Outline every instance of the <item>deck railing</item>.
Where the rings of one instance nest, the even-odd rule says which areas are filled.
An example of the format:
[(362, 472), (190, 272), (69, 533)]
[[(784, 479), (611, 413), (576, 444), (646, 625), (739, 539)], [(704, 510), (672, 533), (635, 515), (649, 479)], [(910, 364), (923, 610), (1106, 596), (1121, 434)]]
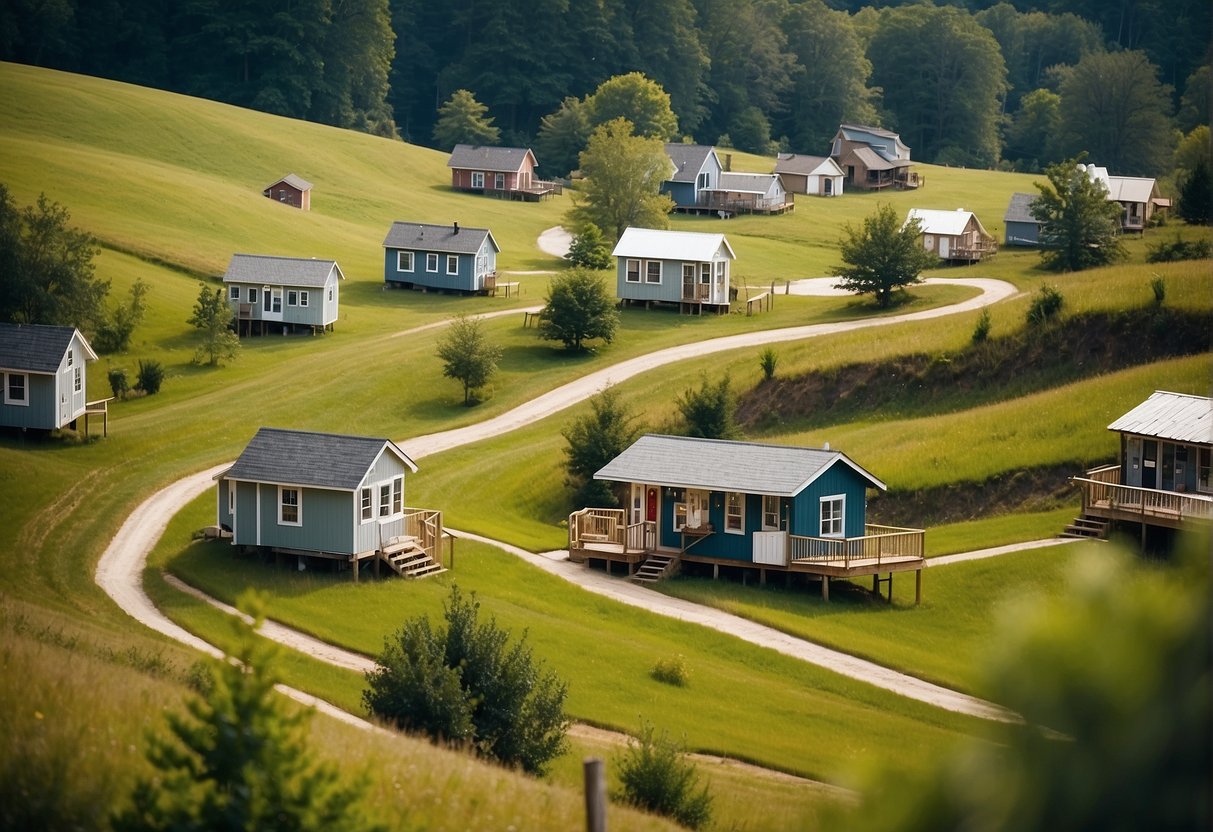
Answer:
[(1083, 494), (1083, 509), (1098, 508), (1150, 516), (1171, 518), (1179, 520), (1213, 520), (1213, 496), (1194, 494), (1124, 485), (1119, 483), (1119, 467), (1113, 466), (1115, 475), (1105, 467), (1088, 473), (1102, 477), (1072, 477), (1070, 481), (1081, 487)]
[(865, 536), (852, 538), (825, 538), (788, 535), (788, 561), (840, 561), (848, 567), (853, 560), (875, 560), (877, 564), (889, 558), (923, 557), (924, 530), (865, 524)]
[(570, 514), (568, 524), (570, 549), (581, 549), (587, 543), (614, 543), (622, 546), (625, 542), (624, 509), (586, 508)]
[(442, 512), (438, 510), (414, 508), (404, 508), (403, 535), (416, 539), (418, 546), (437, 562), (444, 565), (442, 547), (444, 536)]

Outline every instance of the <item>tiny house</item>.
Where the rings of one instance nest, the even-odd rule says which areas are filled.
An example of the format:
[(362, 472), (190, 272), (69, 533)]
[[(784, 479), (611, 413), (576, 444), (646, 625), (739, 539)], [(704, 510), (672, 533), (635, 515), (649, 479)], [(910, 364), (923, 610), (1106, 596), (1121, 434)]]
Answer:
[(457, 222), (450, 225), (439, 225), (411, 222), (394, 222), (384, 241), (384, 277), (386, 285), (408, 288), (438, 289), (472, 293), (488, 292), (496, 286), (496, 257), (500, 249), (490, 231), (484, 228), (461, 227)]
[(1040, 242), (1040, 230), (1041, 224), (1032, 214), (1032, 207), (1038, 195), (1017, 192), (1012, 194), (1008, 207), (1004, 216), (1005, 230), (1005, 241), (1006, 245), (1027, 246), (1038, 246)]
[(848, 185), (867, 190), (877, 190), (889, 187), (904, 188), (917, 188), (920, 183), (918, 174), (912, 170), (909, 147), (903, 143), (898, 134), (882, 128), (860, 125), (842, 124), (832, 142), (830, 155), (844, 174)]
[(263, 189), (263, 195), (273, 200), (304, 211), (310, 210), (310, 201), (313, 185), (295, 174), (291, 173)]
[(788, 192), (819, 196), (840, 196), (843, 192), (845, 175), (833, 158), (789, 153), (778, 153), (774, 173), (779, 176)]
[(536, 202), (545, 196), (562, 193), (562, 188), (559, 183), (545, 181), (536, 176), (537, 160), (530, 148), (483, 146), (459, 144), (454, 148), (448, 161), (452, 176), (452, 187), (456, 190)]
[(730, 277), (731, 264), (737, 258), (724, 234), (627, 228), (621, 236), (612, 253), (617, 259), (617, 296), (625, 303), (660, 303), (679, 304), (681, 310), (700, 314), (705, 306), (711, 311), (728, 312), (731, 300)]
[(243, 254), (234, 254), (223, 277), (228, 302), (232, 310), (238, 334), (263, 334), (268, 329), (275, 331), (292, 331), (297, 327), (309, 328), (314, 332), (332, 331), (339, 314), (339, 282), (345, 278), (336, 261), (315, 259)]
[(952, 211), (927, 209), (911, 209), (902, 227), (915, 221), (919, 224), (922, 246), (946, 261), (977, 262), (998, 252), (996, 241), (984, 228), (974, 213), (960, 209)]
[(90, 413), (105, 414), (105, 402), (88, 402), (86, 363), (98, 358), (82, 333), (74, 327), (0, 323), (0, 382), (3, 388), (0, 398), (0, 426), (44, 430), (75, 428), (77, 419)]
[(662, 183), (660, 190), (673, 200), (676, 210), (706, 207), (707, 192), (718, 187), (723, 168), (714, 148), (710, 146), (675, 143), (666, 143), (665, 149), (671, 164), (671, 175)]

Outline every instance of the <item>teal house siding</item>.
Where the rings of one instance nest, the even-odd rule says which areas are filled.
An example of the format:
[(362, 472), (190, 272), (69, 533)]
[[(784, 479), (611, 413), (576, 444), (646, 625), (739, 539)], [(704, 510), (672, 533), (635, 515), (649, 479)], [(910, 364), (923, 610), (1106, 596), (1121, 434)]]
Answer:
[(843, 463), (835, 463), (808, 488), (794, 498), (791, 521), (789, 530), (791, 534), (814, 537), (820, 536), (820, 502), (822, 498), (845, 494), (844, 537), (859, 537), (864, 535), (866, 512), (866, 489), (864, 481), (851, 469)]
[[(259, 544), (257, 504), (257, 492), (259, 484), (250, 482), (241, 482), (233, 481), (228, 485), (236, 487), (236, 511), (233, 540), (234, 544), (254, 546)], [(220, 486), (224, 485), (224, 481), (220, 481)]]
[[(24, 405), (13, 403), (0, 404), (0, 423), (15, 427), (37, 429), (50, 429), (58, 426), (56, 422), (57, 400), (56, 393), (57, 385), (55, 376), (47, 375), (25, 374), (26, 395), (28, 404)], [(6, 393), (9, 380), (5, 377)]]
[(639, 259), (640, 282), (627, 281), (628, 260), (637, 258), (624, 258), (620, 257), (617, 267), (617, 297), (637, 301), (658, 301), (676, 303), (681, 299), (681, 262), (659, 261), (661, 269), (659, 283), (649, 282), (645, 264), (650, 261)]

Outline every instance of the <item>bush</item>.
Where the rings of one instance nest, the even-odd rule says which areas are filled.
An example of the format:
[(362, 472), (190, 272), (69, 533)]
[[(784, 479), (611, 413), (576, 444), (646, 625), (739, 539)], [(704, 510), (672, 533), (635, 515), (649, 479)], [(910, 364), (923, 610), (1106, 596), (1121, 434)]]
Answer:
[(685, 424), (686, 436), (715, 439), (732, 439), (741, 436), (735, 418), (736, 401), (730, 389), (730, 380), (727, 375), (714, 385), (710, 382), (705, 371), (701, 376), (701, 384), (698, 390), (688, 389), (676, 399), (676, 404)]
[(1064, 299), (1060, 292), (1053, 286), (1049, 284), (1043, 284), (1032, 301), (1027, 314), (1027, 322), (1031, 325), (1042, 325), (1055, 317), (1060, 311), (1064, 303)]
[(983, 309), (978, 319), (972, 334), (972, 342), (975, 344), (984, 342), (988, 339), (991, 327), (991, 317), (988, 309)]
[(759, 358), (760, 364), (765, 381), (773, 378), (775, 374), (778, 362), (778, 356), (776, 352), (773, 348), (768, 346), (761, 351)]
[(468, 744), (483, 756), (541, 775), (549, 762), (564, 752), (568, 721), (562, 709), (568, 687), (534, 659), (524, 637), (511, 647), (507, 643), (510, 636), (491, 619), (486, 623), (478, 622), (479, 601), (465, 599), (456, 584), (444, 606), (446, 629), (433, 630), (425, 616), (407, 620), (395, 637), (389, 637), (375, 669), (366, 674), (368, 687), (363, 693), (363, 701), (370, 712), (400, 728), (424, 732), (436, 740)]
[(158, 360), (140, 360), (136, 383), (136, 387), (149, 395), (154, 395), (160, 390), (165, 374), (163, 366)]
[(595, 473), (634, 442), (641, 429), (635, 425), (635, 417), (611, 389), (607, 389), (590, 401), (591, 413), (581, 416), (563, 430), (562, 434), (568, 444), (565, 449), (566, 486), (573, 489), (574, 505), (615, 508), (618, 502), (608, 483), (592, 478)]
[(125, 368), (115, 368), (108, 371), (107, 376), (114, 397), (122, 399), (129, 390), (129, 383)]
[(539, 330), (540, 337), (546, 340), (561, 341), (567, 350), (582, 351), (585, 341), (596, 339), (609, 343), (613, 340), (619, 321), (614, 294), (598, 273), (577, 267), (557, 276), (550, 282), (545, 305), (540, 317)]
[(637, 739), (629, 742), (627, 749), (617, 761), (624, 800), (637, 807), (666, 816), (687, 827), (697, 829), (707, 825), (711, 818), (711, 798), (706, 785), (698, 790), (698, 773), (694, 765), (686, 759), (683, 749), (671, 741), (664, 730), (659, 737), (654, 737), (654, 727), (645, 722)]
[(1146, 262), (1154, 263), (1159, 262), (1169, 262), (1196, 259), (1205, 259), (1213, 257), (1213, 241), (1207, 240), (1184, 240), (1177, 235), (1173, 242), (1161, 242), (1155, 246), (1147, 246)]
[(1156, 276), (1150, 281), (1150, 285), (1153, 295), (1155, 306), (1162, 306), (1165, 300), (1166, 292), (1166, 285), (1164, 279), (1160, 276)]
[(587, 223), (573, 239), (566, 257), (573, 265), (594, 270), (602, 270), (609, 269), (614, 261), (611, 255), (611, 248), (603, 237), (601, 230), (592, 223)]
[(680, 654), (671, 658), (659, 659), (654, 666), (650, 675), (657, 681), (679, 687), (686, 687), (690, 680), (690, 672), (686, 665), (685, 660)]

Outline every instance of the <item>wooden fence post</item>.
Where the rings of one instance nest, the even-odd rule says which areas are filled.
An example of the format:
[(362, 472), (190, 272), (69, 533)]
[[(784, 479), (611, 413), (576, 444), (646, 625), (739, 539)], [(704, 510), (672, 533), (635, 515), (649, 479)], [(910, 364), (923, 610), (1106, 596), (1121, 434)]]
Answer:
[(590, 757), (584, 760), (585, 803), (586, 809), (586, 826), (587, 832), (606, 832), (606, 790), (604, 761), (600, 758)]

